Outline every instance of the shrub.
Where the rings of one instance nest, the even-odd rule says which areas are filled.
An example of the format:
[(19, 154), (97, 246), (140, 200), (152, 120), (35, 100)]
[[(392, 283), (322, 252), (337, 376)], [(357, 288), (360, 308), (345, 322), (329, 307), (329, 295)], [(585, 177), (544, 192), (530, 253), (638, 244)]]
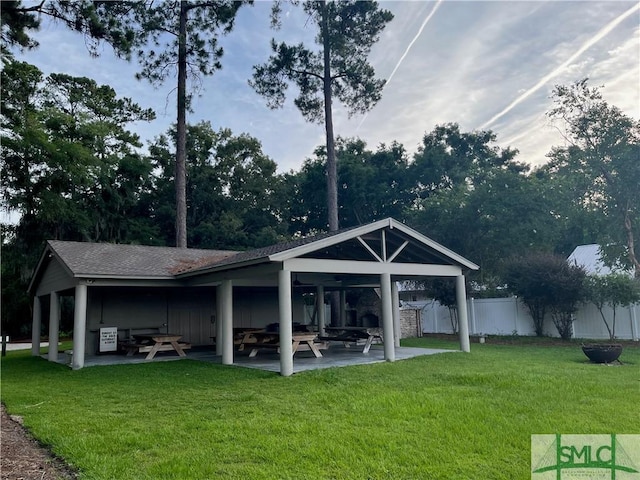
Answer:
[[(625, 274), (617, 273), (611, 273), (607, 275), (589, 275), (586, 280), (586, 299), (595, 305), (598, 310), (612, 340), (615, 338), (616, 316), (617, 307), (623, 306), (627, 306), (640, 300), (640, 285), (638, 281)], [(610, 306), (613, 312), (612, 316), (611, 323), (608, 322), (603, 310), (606, 305)]]
[(527, 307), (533, 319), (536, 336), (544, 336), (543, 324), (547, 311), (551, 314), (554, 324), (563, 340), (571, 338), (573, 331), (572, 327), (573, 317), (579, 303), (584, 297), (584, 279), (586, 275), (584, 269), (575, 265), (570, 265), (562, 256), (546, 253), (533, 253), (511, 259), (507, 265), (505, 279), (511, 292), (518, 296)]

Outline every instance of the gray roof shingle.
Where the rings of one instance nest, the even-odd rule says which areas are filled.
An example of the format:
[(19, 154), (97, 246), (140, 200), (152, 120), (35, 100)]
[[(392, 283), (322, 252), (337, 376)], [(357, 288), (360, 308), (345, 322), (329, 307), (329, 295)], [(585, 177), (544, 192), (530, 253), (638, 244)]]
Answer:
[(425, 243), (429, 249), (433, 249), (448, 262), (460, 263), (467, 268), (478, 269), (476, 265), (442, 246), (398, 223), (393, 223), (391, 218), (362, 226), (351, 227), (332, 232), (325, 232), (270, 246), (242, 252), (221, 250), (189, 249), (120, 244), (49, 241), (49, 247), (71, 271), (74, 276), (89, 276), (143, 278), (178, 278), (183, 275), (197, 275), (210, 269), (225, 268), (233, 268), (237, 265), (254, 263), (268, 260), (274, 255), (330, 238), (355, 229), (377, 229), (389, 226), (401, 230), (410, 237), (415, 237), (418, 243)]
[(76, 276), (141, 277), (160, 277), (170, 278), (182, 273), (197, 271), (216, 266), (228, 265), (266, 258), (274, 254), (349, 230), (348, 228), (335, 232), (328, 232), (243, 252), (219, 250), (193, 249), (181, 249), (173, 247), (166, 247), (120, 244), (60, 241), (48, 240), (49, 246), (71, 271)]
[(349, 227), (336, 231), (328, 232), (324, 232), (269, 246), (237, 253), (223, 258), (215, 259), (208, 263), (204, 262), (198, 265), (183, 269), (179, 273), (195, 272), (209, 268), (236, 264), (256, 260), (265, 259), (272, 255), (292, 249), (300, 246), (309, 244), (319, 240), (328, 238), (356, 228), (357, 227)]
[(192, 249), (119, 244), (58, 241), (49, 241), (48, 243), (53, 252), (59, 257), (75, 276), (141, 277), (173, 277), (176, 273), (203, 265), (207, 265), (237, 254), (237, 252), (231, 251)]

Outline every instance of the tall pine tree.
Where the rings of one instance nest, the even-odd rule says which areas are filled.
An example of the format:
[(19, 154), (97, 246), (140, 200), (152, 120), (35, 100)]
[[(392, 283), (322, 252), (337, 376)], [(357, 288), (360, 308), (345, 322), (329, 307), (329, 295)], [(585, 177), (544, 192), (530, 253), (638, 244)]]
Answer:
[(272, 40), (273, 53), (267, 63), (254, 67), (253, 80), (249, 82), (259, 94), (265, 97), (270, 108), (283, 107), (287, 88), (291, 83), (298, 88), (298, 95), (294, 101), (306, 121), (324, 123), (326, 138), (327, 209), (329, 231), (339, 229), (338, 208), (336, 152), (333, 121), (333, 103), (335, 98), (347, 107), (349, 114), (366, 113), (380, 100), (385, 81), (376, 78), (374, 69), (368, 62), (367, 58), (373, 45), (377, 42), (382, 31), (393, 16), (389, 11), (380, 9), (377, 2), (371, 1), (308, 1), (303, 4), (304, 11), (317, 30), (316, 43), (319, 47), (315, 49), (303, 44), (290, 45)]

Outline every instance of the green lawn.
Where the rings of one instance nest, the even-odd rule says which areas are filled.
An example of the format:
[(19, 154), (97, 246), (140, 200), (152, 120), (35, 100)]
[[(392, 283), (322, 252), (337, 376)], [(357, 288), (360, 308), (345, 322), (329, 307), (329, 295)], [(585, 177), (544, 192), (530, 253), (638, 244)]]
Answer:
[[(82, 479), (517, 479), (530, 478), (530, 435), (536, 433), (640, 433), (640, 347), (626, 346), (620, 367), (589, 364), (578, 346), (473, 345), (471, 354), (449, 353), (390, 363), (312, 371), (285, 378), (272, 373), (187, 360), (182, 361), (88, 368), (76, 371), (29, 356), (29, 352), (10, 353), (2, 362), (2, 400), (10, 413), (20, 415), (34, 435), (81, 472)], [(416, 338), (405, 345), (457, 348), (455, 344)]]

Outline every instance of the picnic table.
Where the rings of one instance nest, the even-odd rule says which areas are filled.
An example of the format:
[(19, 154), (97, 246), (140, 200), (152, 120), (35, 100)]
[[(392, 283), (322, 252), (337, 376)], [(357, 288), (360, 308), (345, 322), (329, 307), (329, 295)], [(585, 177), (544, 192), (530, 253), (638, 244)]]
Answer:
[(383, 336), (380, 328), (348, 326), (343, 326), (333, 327), (329, 326), (324, 328), (328, 335), (319, 336), (318, 339), (325, 341), (341, 341), (347, 348), (352, 343), (356, 344), (360, 343), (364, 343), (363, 353), (368, 353), (373, 342), (376, 339), (383, 343)]
[(168, 351), (175, 350), (180, 357), (186, 357), (185, 349), (191, 348), (190, 344), (179, 341), (183, 335), (167, 333), (153, 333), (149, 334), (134, 334), (135, 343), (131, 343), (123, 344), (123, 348), (127, 351), (127, 356), (132, 356), (136, 353), (148, 353), (145, 359), (149, 360), (154, 358), (157, 352), (162, 351)]
[[(315, 342), (318, 336), (318, 332), (294, 332), (292, 336), (292, 353), (294, 356), (296, 352), (306, 350), (311, 350), (317, 359), (323, 356)], [(251, 343), (252, 349), (248, 357), (255, 357), (260, 349), (275, 349), (280, 352), (279, 333), (275, 332), (259, 331), (261, 332), (251, 332), (251, 335), (256, 339), (255, 343)]]
[(234, 328), (234, 344), (238, 344), (238, 350), (243, 351), (246, 345), (256, 343), (257, 341), (256, 337), (253, 334), (257, 332), (264, 332), (264, 328)]

